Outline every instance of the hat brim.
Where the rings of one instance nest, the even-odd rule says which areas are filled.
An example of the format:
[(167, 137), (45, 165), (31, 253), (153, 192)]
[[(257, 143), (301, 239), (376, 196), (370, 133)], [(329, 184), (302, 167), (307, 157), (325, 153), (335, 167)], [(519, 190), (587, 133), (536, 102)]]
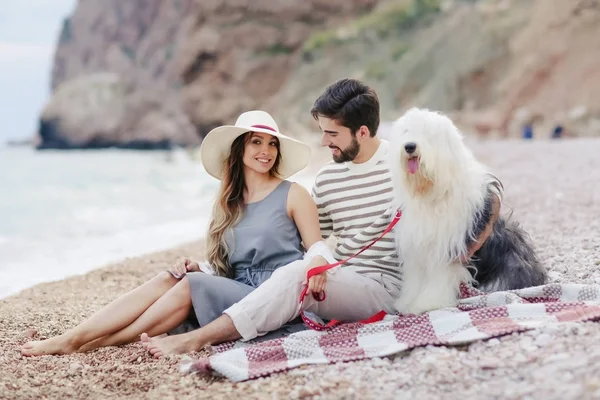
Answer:
[(217, 179), (222, 180), (224, 176), (225, 162), (230, 153), (232, 144), (235, 139), (246, 132), (259, 132), (271, 135), (278, 138), (280, 145), (281, 161), (278, 169), (279, 175), (282, 179), (286, 179), (300, 171), (306, 167), (310, 160), (311, 151), (310, 146), (302, 142), (284, 135), (278, 132), (274, 132), (267, 129), (252, 127), (250, 128), (228, 125), (215, 128), (203, 139), (200, 150), (202, 163), (204, 167), (209, 174)]

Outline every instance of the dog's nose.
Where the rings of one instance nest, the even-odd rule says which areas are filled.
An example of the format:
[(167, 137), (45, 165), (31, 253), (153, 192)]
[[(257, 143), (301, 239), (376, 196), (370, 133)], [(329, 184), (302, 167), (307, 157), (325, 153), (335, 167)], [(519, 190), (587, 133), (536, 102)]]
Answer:
[(417, 147), (416, 143), (410, 142), (408, 143), (406, 143), (404, 147), (406, 152), (409, 154), (410, 154), (414, 153)]

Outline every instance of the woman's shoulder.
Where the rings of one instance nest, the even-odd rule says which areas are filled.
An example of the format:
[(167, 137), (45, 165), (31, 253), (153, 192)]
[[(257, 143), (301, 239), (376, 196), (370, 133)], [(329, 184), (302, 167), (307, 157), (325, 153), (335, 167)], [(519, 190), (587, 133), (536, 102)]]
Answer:
[(300, 184), (296, 182), (285, 179), (280, 181), (280, 182), (277, 186), (277, 188), (287, 190), (289, 194), (294, 195), (303, 193), (301, 192), (307, 190)]
[(287, 180), (285, 180), (286, 185), (289, 187), (289, 191), (293, 194), (309, 193), (307, 189), (299, 183)]
[(288, 203), (293, 207), (298, 206), (302, 207), (306, 203), (314, 202), (313, 201), (312, 197), (307, 189), (302, 185), (296, 182), (292, 182), (288, 181), (289, 182)]

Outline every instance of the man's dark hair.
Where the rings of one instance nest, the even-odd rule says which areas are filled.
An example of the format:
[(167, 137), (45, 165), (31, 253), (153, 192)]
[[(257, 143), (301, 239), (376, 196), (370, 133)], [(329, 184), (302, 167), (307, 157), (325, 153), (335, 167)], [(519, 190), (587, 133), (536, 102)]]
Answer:
[(311, 111), (313, 118), (317, 119), (321, 116), (335, 120), (341, 125), (350, 129), (354, 136), (359, 129), (363, 124), (369, 129), (371, 138), (375, 136), (380, 122), (380, 110), (378, 97), (374, 90), (358, 80), (352, 79), (342, 79), (329, 86), (319, 98), (315, 101), (314, 106)]

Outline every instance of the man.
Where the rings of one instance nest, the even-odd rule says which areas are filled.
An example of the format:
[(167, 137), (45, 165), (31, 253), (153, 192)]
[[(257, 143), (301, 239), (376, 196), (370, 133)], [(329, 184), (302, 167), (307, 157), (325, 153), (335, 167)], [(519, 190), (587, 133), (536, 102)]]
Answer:
[[(392, 208), (393, 188), (386, 158), (388, 143), (377, 138), (376, 133), (380, 122), (378, 97), (372, 89), (357, 80), (343, 79), (327, 88), (315, 102), (311, 113), (318, 122), (322, 133), (322, 145), (330, 147), (334, 162), (327, 165), (317, 175), (312, 193), (318, 208), (321, 232), (324, 240), (333, 234), (337, 239), (334, 255), (337, 260), (342, 260), (356, 253), (375, 238), (379, 237), (389, 224), (396, 211)], [(180, 353), (197, 350), (203, 346), (241, 338), (249, 340), (277, 329), (299, 315), (299, 297), (306, 284), (306, 274), (308, 270), (324, 263), (323, 258), (317, 257), (309, 265), (301, 260), (279, 268), (269, 279), (239, 302), (232, 306), (213, 322), (194, 331), (161, 339), (142, 336), (142, 340), (151, 353), (157, 356), (167, 353)], [(313, 277), (308, 283), (309, 293), (326, 292), (326, 298), (319, 302), (309, 295), (304, 299), (304, 310), (328, 320), (354, 321), (363, 320), (382, 310), (395, 314), (394, 299), (399, 296), (401, 285), (401, 268), (393, 237), (390, 233), (364, 252), (341, 266)]]
[[(316, 101), (312, 113), (323, 133), (322, 144), (331, 149), (334, 162), (324, 167), (317, 176), (312, 192), (319, 211), (321, 233), (324, 239), (333, 234), (338, 239), (334, 255), (339, 260), (349, 257), (381, 235), (390, 222), (395, 212), (392, 208), (393, 188), (386, 157), (389, 145), (375, 136), (380, 123), (378, 98), (374, 91), (359, 81), (348, 79), (343, 79), (332, 85)], [(343, 267), (375, 280), (384, 286), (393, 296), (399, 292), (401, 284), (401, 272), (393, 236), (391, 232), (366, 251), (346, 263)]]

